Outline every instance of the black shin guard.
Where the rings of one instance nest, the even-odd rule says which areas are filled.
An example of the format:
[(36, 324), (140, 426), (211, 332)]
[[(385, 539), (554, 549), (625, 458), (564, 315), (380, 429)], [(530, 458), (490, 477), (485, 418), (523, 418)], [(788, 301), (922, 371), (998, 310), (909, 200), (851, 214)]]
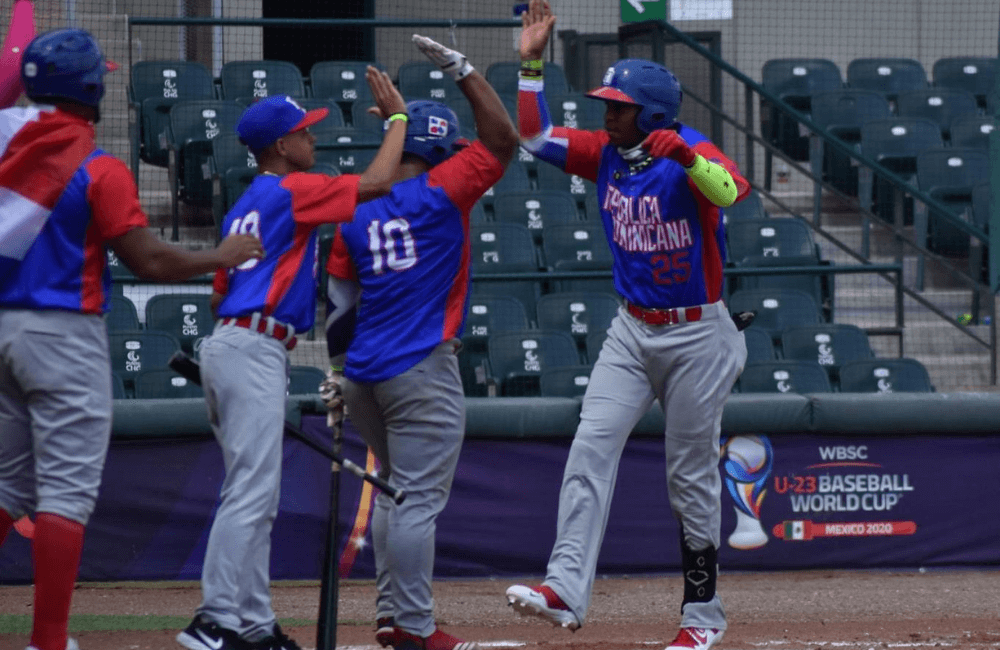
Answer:
[(717, 560), (718, 550), (712, 546), (700, 551), (691, 551), (684, 541), (682, 532), (681, 548), (682, 554), (682, 567), (684, 579), (684, 592), (682, 604), (701, 602), (708, 602), (715, 598), (718, 569)]

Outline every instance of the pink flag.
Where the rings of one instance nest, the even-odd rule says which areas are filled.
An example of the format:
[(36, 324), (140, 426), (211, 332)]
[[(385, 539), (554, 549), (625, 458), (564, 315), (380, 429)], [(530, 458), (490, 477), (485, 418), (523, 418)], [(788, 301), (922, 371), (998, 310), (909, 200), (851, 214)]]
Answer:
[(33, 2), (29, 0), (16, 0), (12, 12), (10, 25), (0, 52), (0, 108), (5, 108), (14, 104), (23, 90), (20, 77), (20, 70), (21, 54), (25, 48), (35, 36), (34, 11)]

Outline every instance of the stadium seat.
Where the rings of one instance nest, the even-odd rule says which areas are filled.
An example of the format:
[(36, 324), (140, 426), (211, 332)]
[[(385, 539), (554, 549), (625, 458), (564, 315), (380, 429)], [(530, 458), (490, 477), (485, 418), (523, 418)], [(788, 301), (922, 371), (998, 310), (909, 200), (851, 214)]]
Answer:
[(285, 94), (295, 98), (305, 97), (305, 86), (301, 71), (294, 63), (275, 60), (241, 60), (225, 62), (220, 69), (221, 97), (225, 99), (243, 99), (252, 102), (272, 95)]
[(744, 393), (796, 393), (801, 394), (833, 392), (826, 370), (815, 361), (782, 359), (781, 360), (747, 363), (738, 380), (739, 392)]
[(730, 312), (737, 313), (756, 310), (757, 314), (751, 328), (760, 328), (769, 333), (774, 343), (779, 344), (782, 331), (790, 327), (800, 325), (813, 325), (821, 322), (819, 307), (810, 295), (802, 291), (791, 289), (777, 289), (773, 290), (740, 290), (732, 293), (729, 300)]
[(525, 167), (519, 160), (512, 160), (499, 181), (485, 192), (480, 200), (488, 211), (493, 211), (494, 207), (494, 202), (499, 194), (522, 191), (527, 191), (531, 189), (531, 183)]
[(169, 109), (175, 102), (189, 100), (207, 100), (216, 98), (212, 75), (202, 63), (191, 61), (162, 60), (158, 61), (139, 61), (132, 65), (128, 91), (130, 104), (136, 115), (132, 136), (132, 170), (137, 176), (139, 159), (154, 166), (166, 167), (168, 163), (168, 152), (164, 135), (169, 123)]
[[(520, 62), (516, 61), (498, 61), (488, 66), (485, 76), (487, 81), (492, 85), (499, 95), (504, 96), (516, 95), (518, 90)], [(564, 69), (558, 64), (546, 61), (544, 65), (543, 74), (545, 93), (549, 97), (570, 92)]]
[(116, 255), (109, 247), (107, 253), (107, 263), (114, 285), (118, 287), (122, 283), (134, 282), (137, 278), (132, 272)]
[(484, 208), (481, 201), (477, 201), (470, 211), (470, 224), (484, 224), (490, 219), (488, 219)]
[(257, 173), (258, 167), (256, 159), (245, 145), (241, 143), (236, 133), (221, 133), (211, 142), (212, 152), (212, 173), (213, 213), (217, 227), (221, 226), (222, 219), (241, 194), (246, 185), (239, 187), (239, 192), (235, 191), (237, 185), (233, 184), (234, 192), (229, 192), (229, 181), (238, 176), (247, 185)]
[(527, 226), (532, 233), (536, 244), (541, 244), (543, 230), (543, 226), (579, 222), (577, 204), (571, 196), (563, 192), (548, 190), (522, 190), (519, 191), (498, 192), (494, 198), (493, 209), (495, 221), (517, 223)]
[(776, 351), (771, 336), (764, 330), (760, 328), (750, 327), (743, 330), (743, 332), (748, 353), (747, 359), (747, 363), (762, 361), (772, 361), (776, 359)]
[(381, 141), (381, 136), (384, 132), (385, 120), (368, 112), (369, 105), (361, 102), (357, 102), (350, 107), (351, 125), (356, 130), (368, 133), (378, 134)]
[(442, 102), (446, 102), (454, 98), (460, 98), (464, 96), (453, 80), (451, 76), (445, 73), (435, 64), (425, 60), (415, 60), (402, 63), (399, 67), (397, 76), (399, 91), (407, 101), (424, 99)]
[[(874, 91), (855, 89), (842, 89), (814, 94), (812, 120), (828, 133), (853, 146), (857, 146), (861, 138), (861, 126), (864, 122), (875, 119), (885, 119), (891, 116), (890, 104), (883, 95)], [(811, 159), (812, 172), (817, 176), (821, 174), (838, 189), (851, 196), (856, 196), (858, 191), (858, 170), (851, 157), (826, 144), (815, 134), (812, 138)]]
[(974, 115), (956, 118), (951, 124), (950, 133), (950, 144), (955, 147), (978, 148), (985, 150), (989, 148), (989, 141), (990, 135), (996, 127), (996, 121), (994, 115)]
[(477, 134), (476, 123), (473, 111), (468, 101), (464, 96), (451, 98), (446, 104), (455, 113), (459, 123), (459, 131), (461, 135), (471, 141), (477, 138)]
[(928, 84), (926, 72), (918, 60), (906, 58), (890, 58), (869, 57), (855, 59), (848, 63), (846, 78), (848, 87), (873, 91), (881, 93), (892, 103), (901, 92), (927, 88)]
[(169, 368), (151, 368), (139, 372), (135, 379), (135, 399), (160, 399), (199, 398), (205, 396), (202, 388)]
[(497, 333), (489, 338), (489, 360), (493, 375), (501, 386), (501, 394), (505, 396), (540, 396), (540, 374), (545, 369), (562, 366), (579, 365), (580, 360), (575, 341), (568, 333), (559, 331), (535, 330), (525, 330), (518, 332)]
[(582, 397), (585, 393), (588, 386), (593, 366), (589, 364), (549, 368), (542, 371), (539, 380), (541, 397)]
[(326, 108), (329, 112), (328, 116), (319, 122), (309, 127), (309, 131), (317, 138), (317, 143), (329, 141), (326, 132), (346, 127), (347, 125), (344, 115), (337, 103), (329, 99), (323, 98), (300, 98), (295, 101), (304, 109), (309, 111), (321, 108)]
[(735, 264), (741, 264), (745, 258), (762, 256), (785, 257), (811, 256), (818, 259), (816, 245), (809, 227), (804, 221), (794, 218), (766, 218), (734, 221), (727, 225), (727, 249), (730, 261)]
[(360, 146), (347, 148), (341, 147), (316, 151), (316, 161), (332, 165), (342, 174), (360, 174), (364, 172), (377, 155), (378, 148)]
[(917, 359), (907, 358), (896, 358), (882, 359), (877, 358), (850, 361), (843, 364), (840, 369), (840, 392), (845, 393), (883, 393), (906, 392), (933, 392), (934, 388), (926, 369)]
[[(833, 61), (820, 58), (780, 58), (766, 61), (762, 68), (762, 85), (792, 108), (808, 117), (812, 112), (812, 96), (819, 92), (838, 89), (844, 86), (840, 70)], [(808, 160), (808, 139), (801, 134), (798, 121), (766, 102), (762, 102), (761, 110), (762, 132), (767, 140), (795, 160)], [(771, 156), (768, 151), (766, 172), (769, 177)]]
[(962, 90), (973, 93), (980, 108), (987, 109), (987, 97), (993, 92), (997, 71), (997, 57), (967, 57), (944, 57), (936, 61), (932, 67), (932, 79), (935, 87)]
[[(931, 148), (944, 146), (940, 128), (932, 121), (919, 118), (895, 118), (869, 120), (862, 125), (860, 148), (862, 154), (880, 164), (906, 181), (912, 183), (916, 172), (916, 157), (920, 152)], [(896, 192), (889, 182), (881, 178), (876, 182), (871, 170), (863, 166), (859, 171), (858, 195), (862, 208), (871, 208), (886, 219), (893, 220)]]
[(760, 194), (755, 190), (751, 189), (747, 196), (737, 203), (729, 207), (723, 209), (723, 215), (724, 223), (728, 224), (734, 221), (739, 221), (768, 218), (768, 215), (764, 208)]
[(857, 326), (846, 324), (823, 323), (818, 325), (791, 327), (781, 333), (781, 346), (783, 358), (816, 362), (826, 370), (833, 385), (838, 386), (840, 367), (846, 362), (858, 359), (870, 359), (874, 356), (866, 333)]
[(547, 163), (540, 163), (537, 167), (538, 188), (542, 190), (555, 190), (568, 193), (573, 196), (580, 208), (585, 208), (587, 199), (591, 197), (597, 197), (596, 184), (577, 175), (569, 174), (555, 166)]
[(180, 344), (182, 349), (189, 354), (193, 353), (196, 340), (210, 334), (215, 322), (211, 307), (210, 294), (202, 293), (161, 293), (150, 297), (145, 305), (145, 321), (146, 329), (170, 333)]
[(174, 233), (172, 239), (176, 240), (179, 216), (179, 201), (203, 207), (211, 207), (213, 199), (213, 186), (211, 174), (206, 172), (211, 166), (212, 147), (211, 141), (222, 133), (233, 133), (242, 113), (242, 108), (234, 101), (223, 100), (203, 101), (178, 102), (170, 110), (168, 146), (170, 156), (171, 198)]
[(488, 343), (484, 344), (480, 341), (462, 337), (463, 346), (458, 355), (459, 369), (463, 384), (464, 394), (468, 397), (484, 397), (496, 395), (495, 381), (490, 370), (488, 355)]
[(558, 95), (549, 94), (548, 81), (546, 79), (546, 92), (548, 96), (548, 104), (554, 125), (585, 130), (599, 130), (604, 128), (604, 116), (606, 104), (600, 100), (588, 97), (582, 93), (573, 93)]
[(289, 367), (288, 394), (293, 395), (318, 393), (320, 384), (325, 378), (325, 372), (314, 366), (296, 365)]
[[(810, 273), (794, 274), (778, 273), (766, 275), (752, 275), (736, 276), (730, 291), (745, 290), (764, 290), (795, 289), (809, 294), (821, 309), (824, 321), (832, 321), (834, 309), (834, 275)], [(740, 264), (740, 268), (793, 267), (816, 267), (821, 266), (830, 267), (829, 263), (816, 259), (815, 255), (795, 256), (751, 256), (744, 258)]]
[(222, 220), (257, 175), (256, 169), (246, 168), (234, 167), (227, 170), (223, 175), (221, 182), (221, 196), (223, 207), (218, 216), (217, 227), (221, 227)]
[(506, 295), (517, 298), (525, 307), (529, 322), (535, 320), (535, 306), (539, 292), (538, 282), (534, 280), (518, 280), (496, 281), (477, 280), (477, 275), (496, 273), (539, 272), (537, 257), (530, 231), (524, 225), (507, 223), (487, 223), (470, 227), (471, 251), (471, 265), (473, 273), (472, 294), (476, 296)]
[(134, 380), (141, 370), (157, 368), (167, 368), (170, 357), (181, 348), (177, 338), (166, 332), (148, 330), (109, 333), (109, 343), (112, 371), (118, 373), (124, 381), (127, 392), (134, 391)]
[(336, 102), (341, 107), (342, 115), (347, 115), (355, 103), (373, 105), (374, 99), (366, 79), (367, 66), (371, 65), (380, 68), (376, 63), (357, 61), (320, 61), (312, 65), (309, 74), (309, 83), (312, 97)]
[(128, 394), (127, 394), (124, 381), (118, 373), (112, 372), (111, 382), (112, 380), (112, 399), (124, 399), (128, 398)]
[[(990, 154), (984, 150), (947, 147), (927, 150), (917, 154), (917, 184), (920, 190), (949, 207), (954, 216), (967, 221), (971, 220), (972, 213), (973, 187), (979, 183), (988, 181), (990, 177)], [(922, 205), (918, 215), (926, 215), (926, 225), (922, 216), (915, 225), (918, 239), (926, 231), (930, 250), (948, 255), (966, 255), (969, 250), (969, 235), (936, 210), (924, 210)]]
[(487, 338), (493, 334), (501, 332), (523, 330), (528, 328), (530, 324), (525, 306), (517, 299), (509, 296), (475, 294), (470, 297), (468, 311), (466, 315), (465, 326), (463, 341), (469, 346), (485, 345)]
[(141, 329), (137, 311), (134, 303), (128, 298), (118, 295), (110, 295), (110, 306), (105, 318), (106, 326), (109, 332), (129, 331), (133, 331)]
[(607, 330), (602, 331), (596, 330), (589, 333), (586, 339), (585, 347), (587, 360), (592, 365), (596, 363), (603, 345), (608, 335)]
[[(611, 271), (614, 261), (603, 227), (600, 223), (582, 222), (575, 224), (556, 224), (546, 226), (543, 230), (543, 254), (545, 265), (550, 269), (556, 271)], [(612, 278), (597, 277), (553, 281), (553, 290), (561, 292), (576, 291), (590, 291), (616, 293)]]
[(585, 348), (587, 336), (594, 331), (606, 331), (617, 314), (621, 303), (616, 294), (589, 292), (560, 292), (541, 296), (536, 305), (538, 327), (541, 329), (566, 332), (573, 336), (581, 349)]
[(951, 123), (958, 118), (978, 115), (979, 111), (975, 96), (967, 91), (938, 88), (914, 90), (901, 92), (897, 99), (897, 114), (901, 117), (923, 118), (931, 120), (938, 125), (944, 138), (949, 140)]

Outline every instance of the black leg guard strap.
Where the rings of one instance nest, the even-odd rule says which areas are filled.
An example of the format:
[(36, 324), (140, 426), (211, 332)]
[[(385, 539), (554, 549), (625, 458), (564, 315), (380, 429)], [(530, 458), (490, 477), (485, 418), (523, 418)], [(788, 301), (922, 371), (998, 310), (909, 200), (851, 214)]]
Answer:
[(691, 551), (682, 540), (681, 544), (682, 556), (682, 567), (684, 578), (684, 592), (682, 605), (691, 602), (709, 602), (715, 597), (718, 568), (717, 563), (718, 550), (712, 546), (700, 551)]

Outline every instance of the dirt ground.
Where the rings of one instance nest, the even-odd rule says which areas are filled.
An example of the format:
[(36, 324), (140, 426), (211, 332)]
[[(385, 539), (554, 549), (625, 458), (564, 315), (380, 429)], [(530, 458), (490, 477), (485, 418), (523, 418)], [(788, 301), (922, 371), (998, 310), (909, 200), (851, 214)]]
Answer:
[[(729, 615), (729, 629), (719, 650), (879, 650), (883, 648), (915, 648), (1000, 649), (1000, 569), (985, 570), (888, 572), (813, 571), (780, 573), (722, 574), (718, 585)], [(478, 641), (488, 648), (523, 648), (527, 650), (636, 650), (666, 646), (676, 632), (682, 588), (679, 577), (602, 578), (597, 581), (587, 622), (574, 634), (537, 619), (517, 617), (506, 605), (503, 591), (517, 580), (438, 581), (434, 585), (439, 626), (464, 639)], [(196, 584), (186, 583), (140, 589), (125, 582), (114, 586), (79, 584), (73, 603), (73, 614), (147, 614), (189, 617), (201, 598)], [(371, 582), (347, 581), (340, 585), (337, 646), (354, 650), (374, 650), (374, 588)], [(82, 633), (76, 635), (83, 650), (178, 650), (173, 629), (152, 632)], [(316, 620), (319, 586), (277, 586), (272, 591), (277, 616)], [(0, 614), (31, 613), (31, 586), (0, 587)], [(316, 648), (315, 628), (299, 627), (286, 630), (306, 648)], [(0, 637), (0, 650), (23, 650), (29, 640), (23, 635)]]

